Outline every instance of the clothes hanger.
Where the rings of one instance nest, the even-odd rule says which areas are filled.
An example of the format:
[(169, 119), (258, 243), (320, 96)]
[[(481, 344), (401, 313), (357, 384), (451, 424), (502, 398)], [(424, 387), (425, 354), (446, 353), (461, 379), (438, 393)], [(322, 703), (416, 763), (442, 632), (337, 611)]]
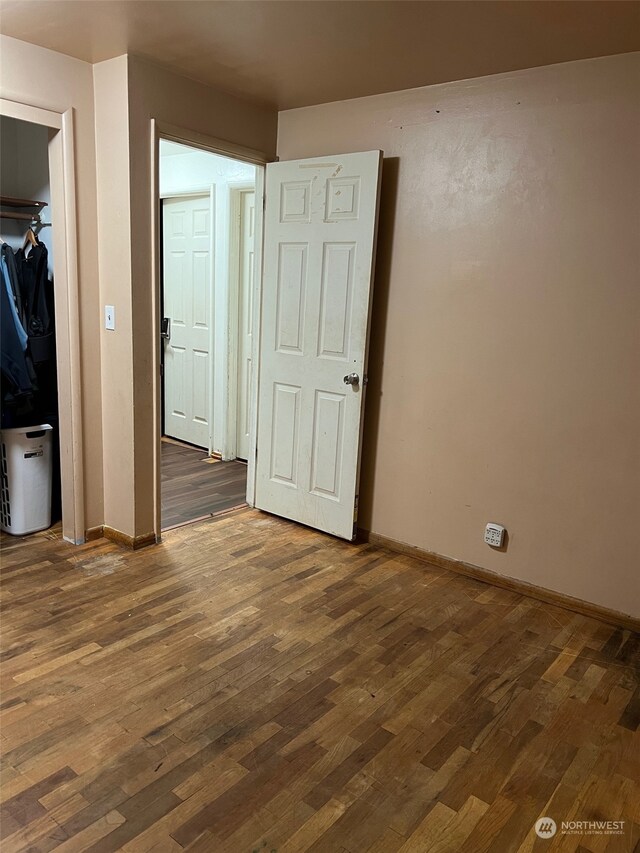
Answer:
[(29, 228), (25, 237), (24, 245), (23, 246), (23, 250), (26, 249), (28, 242), (34, 247), (38, 245), (37, 238), (32, 228)]

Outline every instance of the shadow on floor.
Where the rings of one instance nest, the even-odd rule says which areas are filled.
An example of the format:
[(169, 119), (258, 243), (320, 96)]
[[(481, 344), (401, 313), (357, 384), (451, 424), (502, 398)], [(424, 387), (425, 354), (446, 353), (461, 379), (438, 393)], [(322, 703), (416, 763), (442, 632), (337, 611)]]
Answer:
[(247, 468), (246, 464), (238, 461), (224, 462), (212, 459), (201, 449), (168, 442), (163, 440), (161, 444), (162, 452), (162, 484), (161, 521), (163, 530), (237, 507), (245, 503)]

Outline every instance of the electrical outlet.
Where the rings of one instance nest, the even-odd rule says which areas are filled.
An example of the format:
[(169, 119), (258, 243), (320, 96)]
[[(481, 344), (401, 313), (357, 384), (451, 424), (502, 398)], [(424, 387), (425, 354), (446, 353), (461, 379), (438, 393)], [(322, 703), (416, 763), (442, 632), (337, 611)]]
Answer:
[(485, 529), (484, 540), (486, 544), (495, 547), (502, 547), (504, 541), (505, 529), (503, 526), (492, 523), (488, 523)]
[(115, 330), (115, 310), (114, 306), (110, 305), (105, 305), (104, 314), (105, 330)]

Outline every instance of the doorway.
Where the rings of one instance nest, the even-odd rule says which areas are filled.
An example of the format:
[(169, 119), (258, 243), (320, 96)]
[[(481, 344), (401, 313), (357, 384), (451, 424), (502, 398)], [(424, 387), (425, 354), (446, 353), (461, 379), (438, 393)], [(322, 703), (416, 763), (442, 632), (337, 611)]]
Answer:
[[(63, 539), (78, 544), (85, 541), (83, 441), (80, 359), (78, 273), (75, 249), (76, 222), (74, 166), (75, 161), (74, 144), (73, 111), (58, 112), (35, 107), (6, 99), (0, 99), (0, 114), (2, 120), (19, 120), (33, 139), (46, 132), (46, 142), (42, 139), (41, 148), (47, 145), (49, 204), (39, 209), (40, 223), (34, 216), (34, 224), (52, 223), (45, 233), (51, 258), (55, 254), (55, 285), (53, 289), (55, 345), (55, 375), (48, 384), (49, 391), (56, 382), (62, 404), (58, 411), (60, 470), (58, 490)], [(27, 198), (13, 201), (45, 201), (41, 199)], [(25, 213), (34, 213), (32, 206)], [(8, 151), (4, 147), (3, 160)]]
[[(157, 142), (154, 174), (158, 180), (159, 143), (163, 137), (182, 147), (197, 146), (233, 160), (227, 153), (237, 151), (240, 162), (256, 164), (254, 266), (252, 297), (252, 372), (249, 406), (249, 453), (247, 461), (246, 504), (352, 541), (357, 530), (358, 488), (367, 374), (368, 340), (383, 152), (377, 150), (269, 163), (259, 153), (152, 122), (152, 131)], [(227, 364), (220, 377), (214, 368), (211, 434), (221, 436), (221, 449), (208, 452), (224, 461), (238, 460), (238, 421), (239, 347), (230, 341), (238, 333), (241, 301), (230, 291), (241, 279), (227, 268), (220, 284), (228, 289), (218, 312), (218, 281), (214, 288), (215, 308), (211, 327), (227, 345), (220, 354), (211, 349), (214, 363)], [(154, 312), (156, 328), (167, 334), (170, 321), (162, 303), (162, 260), (158, 251)], [(161, 441), (156, 446), (156, 530), (161, 529), (162, 486)], [(157, 437), (164, 436), (161, 370), (154, 371)], [(161, 209), (151, 224), (156, 248), (161, 249)], [(202, 195), (205, 189), (194, 185), (187, 194)], [(230, 253), (215, 259), (229, 265)], [(215, 427), (221, 417), (225, 421), (219, 433)], [(220, 394), (227, 403), (217, 407)]]
[(164, 530), (235, 509), (246, 502), (253, 360), (253, 288), (255, 268), (255, 205), (257, 165), (180, 143), (163, 139), (159, 140), (161, 371), (161, 526)]

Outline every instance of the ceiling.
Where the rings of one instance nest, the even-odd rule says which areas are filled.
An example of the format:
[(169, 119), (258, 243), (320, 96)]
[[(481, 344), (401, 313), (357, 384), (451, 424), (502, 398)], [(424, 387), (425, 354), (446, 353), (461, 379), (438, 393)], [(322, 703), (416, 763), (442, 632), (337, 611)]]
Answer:
[(640, 49), (640, 3), (614, 0), (565, 0), (534, 2), (527, 0), (442, 0), (243, 0), (0, 0), (0, 32), (91, 62), (98, 62), (130, 51), (194, 79), (280, 109), (295, 107)]

